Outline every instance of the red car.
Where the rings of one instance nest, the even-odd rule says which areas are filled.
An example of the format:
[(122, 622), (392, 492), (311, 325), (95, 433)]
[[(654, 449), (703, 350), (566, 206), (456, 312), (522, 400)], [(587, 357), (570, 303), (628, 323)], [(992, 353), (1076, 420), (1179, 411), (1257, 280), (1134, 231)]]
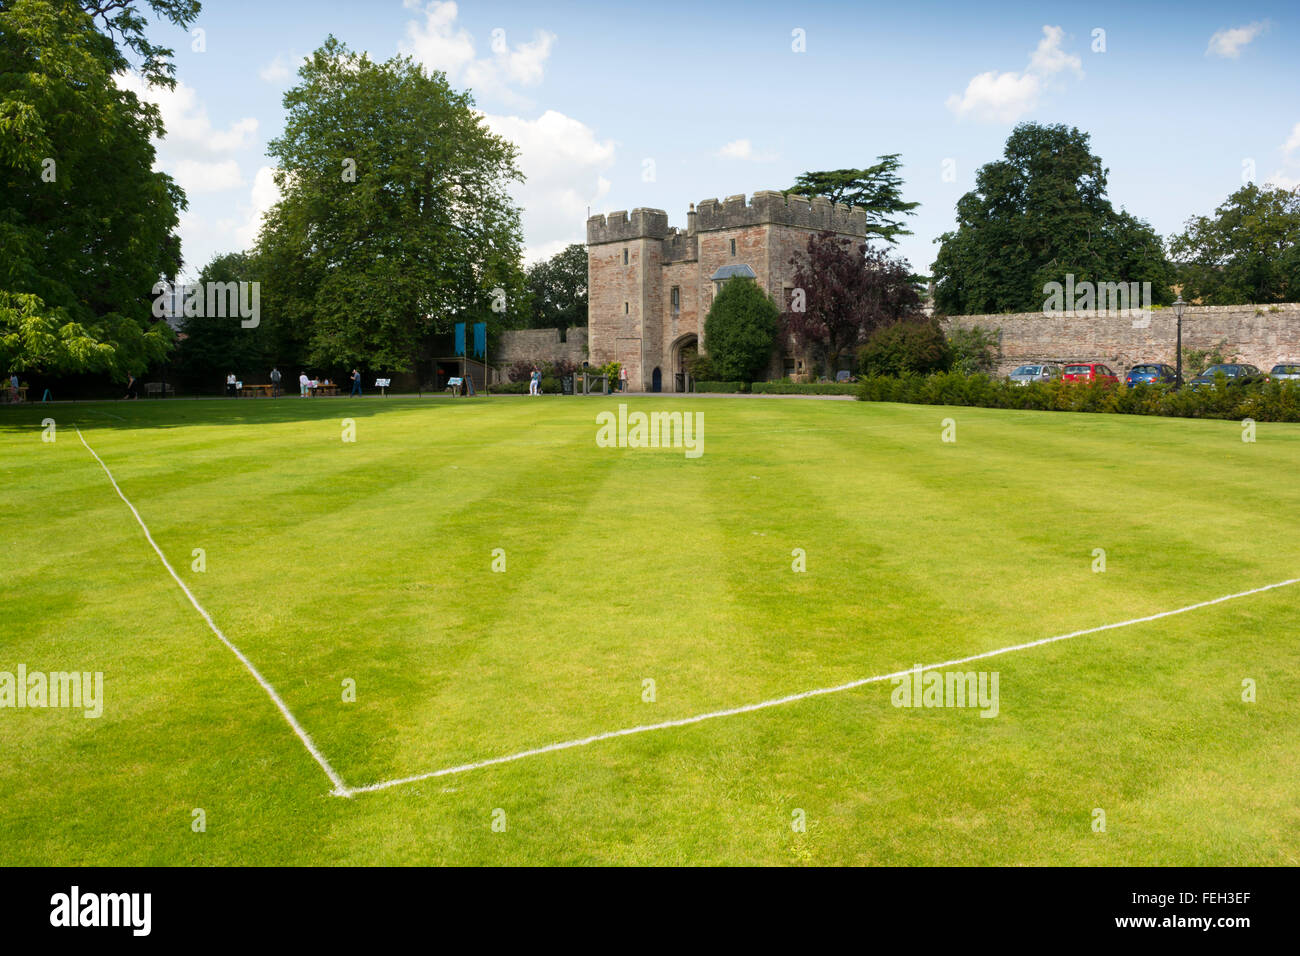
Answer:
[(1119, 378), (1109, 367), (1101, 363), (1076, 363), (1064, 366), (1062, 373), (1062, 380), (1068, 382), (1094, 383), (1098, 382), (1111, 385), (1119, 385)]

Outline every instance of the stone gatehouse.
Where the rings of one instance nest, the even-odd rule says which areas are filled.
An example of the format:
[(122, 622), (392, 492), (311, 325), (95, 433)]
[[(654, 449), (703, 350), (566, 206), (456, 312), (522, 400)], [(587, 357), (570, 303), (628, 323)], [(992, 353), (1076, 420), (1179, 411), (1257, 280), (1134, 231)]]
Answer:
[[(753, 277), (783, 310), (795, 270), (789, 259), (805, 248), (810, 234), (828, 231), (862, 242), (866, 234), (866, 211), (832, 203), (821, 197), (784, 196), (776, 191), (760, 191), (747, 203), (744, 195), (728, 197), (723, 203), (711, 198), (691, 206), (685, 230), (669, 227), (667, 213), (645, 207), (587, 219), (589, 278), (588, 346), (593, 364), (617, 360), (627, 368), (632, 391), (685, 391), (683, 356), (694, 348), (706, 353), (703, 328), (710, 304), (724, 280), (737, 275)], [(777, 376), (794, 368), (775, 368)]]

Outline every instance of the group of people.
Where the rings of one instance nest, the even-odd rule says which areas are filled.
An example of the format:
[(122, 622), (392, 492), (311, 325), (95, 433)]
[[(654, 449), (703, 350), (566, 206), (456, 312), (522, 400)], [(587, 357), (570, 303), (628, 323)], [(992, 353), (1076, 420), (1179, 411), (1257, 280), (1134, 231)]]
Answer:
[[(301, 372), (299, 377), (300, 397), (308, 397), (313, 389), (323, 386), (334, 385), (330, 379), (321, 379), (309, 378), (305, 372)], [(277, 367), (272, 369), (269, 375), (272, 397), (279, 397), (281, 393), (282, 374)], [(354, 368), (350, 373), (351, 389), (350, 395), (357, 396), (362, 395), (361, 380), (361, 375), (358, 369)], [(241, 383), (235, 374), (231, 373), (227, 377), (226, 383), (228, 396), (233, 397), (237, 396)]]
[[(299, 375), (300, 397), (309, 397), (311, 390), (322, 386), (329, 386), (333, 384), (328, 378), (323, 380), (309, 379), (304, 371)], [(361, 373), (355, 367), (350, 374), (351, 387), (350, 396), (362, 396)], [(278, 394), (279, 371), (273, 370), (272, 375), (272, 380), (275, 385), (275, 390)]]

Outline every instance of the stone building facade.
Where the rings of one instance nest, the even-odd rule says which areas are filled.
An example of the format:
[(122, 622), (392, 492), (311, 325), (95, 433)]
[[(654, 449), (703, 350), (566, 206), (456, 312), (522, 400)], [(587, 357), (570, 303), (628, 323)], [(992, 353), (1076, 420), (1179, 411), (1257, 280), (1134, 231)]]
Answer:
[[(665, 211), (643, 208), (595, 216), (586, 221), (589, 268), (588, 348), (590, 360), (596, 364), (617, 360), (627, 368), (632, 391), (684, 391), (686, 384), (683, 356), (693, 347), (705, 353), (704, 320), (722, 282), (734, 275), (751, 275), (783, 310), (795, 268), (789, 260), (805, 248), (810, 234), (828, 231), (862, 242), (866, 234), (866, 211), (832, 203), (821, 197), (784, 196), (776, 191), (760, 191), (748, 203), (743, 195), (728, 197), (723, 203), (711, 198), (691, 206), (685, 230), (669, 227)], [(778, 358), (775, 373), (794, 372)]]

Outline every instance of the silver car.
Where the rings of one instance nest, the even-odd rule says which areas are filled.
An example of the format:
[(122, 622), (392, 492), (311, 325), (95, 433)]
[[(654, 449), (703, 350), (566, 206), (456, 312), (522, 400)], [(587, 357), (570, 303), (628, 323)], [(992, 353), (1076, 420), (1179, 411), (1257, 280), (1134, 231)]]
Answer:
[(1300, 362), (1284, 362), (1275, 365), (1267, 376), (1267, 380), (1271, 381), (1278, 380), (1300, 380)]
[(1052, 364), (1028, 364), (1016, 368), (1009, 376), (1009, 380), (1018, 385), (1028, 385), (1033, 382), (1047, 382), (1059, 379), (1061, 375), (1060, 367)]

